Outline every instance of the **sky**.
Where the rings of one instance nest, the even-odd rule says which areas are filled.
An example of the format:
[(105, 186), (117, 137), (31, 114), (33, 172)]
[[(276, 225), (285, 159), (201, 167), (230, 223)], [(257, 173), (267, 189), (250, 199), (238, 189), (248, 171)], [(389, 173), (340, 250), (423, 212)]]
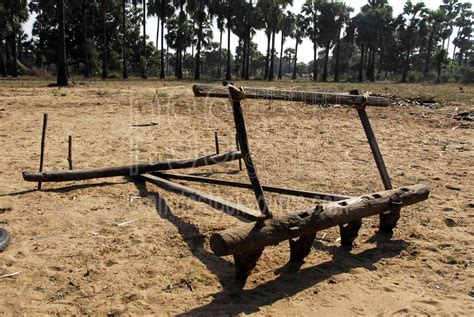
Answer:
[[(306, 63), (313, 60), (313, 49), (311, 41), (308, 39), (304, 39), (298, 50), (298, 60)], [(154, 42), (156, 41), (157, 25), (157, 20), (154, 16), (147, 19), (147, 35), (149, 36), (149, 40)], [(258, 49), (262, 52), (266, 52), (267, 40), (264, 31), (260, 30), (256, 34), (253, 40), (258, 45)], [(349, 0), (344, 3), (354, 8), (353, 15), (357, 14), (361, 7), (367, 3), (367, 0)], [(390, 5), (393, 7), (395, 16), (402, 12), (405, 1), (403, 0), (389, 0)], [(305, 1), (306, 0), (294, 0), (293, 7), (289, 9), (295, 13), (299, 13)], [(432, 9), (438, 8), (442, 1), (443, 0), (426, 0), (425, 2), (426, 6)], [(31, 34), (31, 30), (35, 17), (30, 15), (30, 19), (25, 23), (25, 29), (28, 34)], [(295, 46), (295, 41), (289, 37), (285, 42), (284, 49), (289, 47), (294, 48)], [(237, 45), (238, 38), (235, 35), (231, 34), (231, 45), (234, 49)], [(219, 31), (214, 27), (213, 33), (215, 42), (219, 41)], [(281, 36), (277, 36), (275, 42), (275, 47), (279, 48), (281, 44)], [(226, 32), (224, 34), (223, 40), (227, 38)], [(417, 0), (413, 0), (412, 2), (418, 2)]]

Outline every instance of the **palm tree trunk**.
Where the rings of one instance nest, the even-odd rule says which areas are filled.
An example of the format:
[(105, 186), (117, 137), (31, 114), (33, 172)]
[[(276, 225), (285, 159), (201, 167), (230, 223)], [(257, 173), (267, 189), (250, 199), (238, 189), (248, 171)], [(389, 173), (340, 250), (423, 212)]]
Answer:
[(250, 79), (250, 73), (251, 55), (251, 42), (250, 29), (248, 32), (247, 44), (246, 59), (246, 67), (244, 80), (248, 80)]
[(437, 81), (439, 84), (441, 80), (442, 68), (442, 57), (440, 53), (437, 60)]
[(265, 66), (264, 79), (267, 80), (269, 75), (269, 62), (270, 56), (271, 38), (271, 32), (268, 32), (267, 35), (267, 52), (265, 62)]
[(364, 60), (365, 46), (363, 43), (361, 46), (361, 53), (359, 69), (359, 79), (358, 77), (359, 82), (363, 82), (364, 80), (363, 74), (364, 64)]
[(165, 15), (163, 10), (161, 13), (161, 31), (162, 29), (161, 36), (161, 47), (160, 66), (160, 79), (165, 79), (166, 75), (165, 74), (165, 61), (164, 38), (164, 31)]
[(340, 37), (341, 29), (339, 29), (339, 31), (337, 41), (336, 54), (335, 67), (334, 82), (339, 82), (339, 73), (340, 55)]
[(371, 82), (375, 82), (375, 65), (376, 49), (372, 49), (371, 52), (371, 63), (369, 64), (370, 74), (370, 80)]
[(228, 27), (228, 31), (227, 29), (228, 34), (227, 45), (227, 59), (226, 76), (226, 80), (231, 80), (231, 28), (229, 24)]
[(107, 59), (107, 39), (106, 18), (106, 0), (102, 0), (102, 25), (103, 31), (102, 29), (103, 35), (103, 42), (102, 63), (102, 79), (106, 79), (108, 78)]
[(83, 55), (84, 61), (83, 59), (84, 67), (84, 77), (86, 78), (90, 78), (89, 63), (89, 58), (88, 54), (89, 54), (88, 48), (87, 37), (87, 24), (86, 11), (86, 7), (85, 0), (82, 0), (81, 8), (82, 16), (82, 27), (83, 45), (84, 53), (83, 51), (84, 57)]
[(292, 78), (294, 81), (297, 77), (297, 62), (298, 46), (298, 39), (296, 39), (295, 52), (294, 57), (293, 74)]
[(3, 39), (0, 39), (0, 75), (1, 73), (2, 77), (6, 77), (7, 75), (7, 71), (5, 62), (4, 58), (3, 49), (4, 51)]
[(243, 37), (241, 60), (241, 79), (243, 79), (245, 78), (246, 62), (247, 44), (247, 39), (245, 35)]
[(68, 86), (67, 63), (66, 51), (65, 34), (65, 19), (64, 4), (64, 0), (57, 0), (57, 4), (58, 30), (58, 61), (57, 84), (59, 86)]
[(146, 41), (147, 41), (146, 36), (146, 0), (143, 0), (143, 4), (142, 2), (143, 8), (143, 32), (142, 51), (142, 70), (141, 77), (142, 79), (146, 79), (148, 78), (147, 73), (147, 68), (146, 49), (147, 44)]
[(196, 51), (195, 66), (195, 70), (194, 79), (196, 80), (200, 80), (201, 68), (201, 46), (203, 27), (203, 21), (200, 21), (198, 31), (198, 37)]
[(328, 41), (326, 45), (325, 56), (324, 68), (321, 81), (323, 82), (327, 82), (328, 74), (328, 63), (329, 59), (330, 45), (330, 41)]
[(157, 26), (156, 43), (155, 48), (157, 52), (159, 49), (159, 42), (160, 36), (159, 38), (160, 30), (160, 19), (161, 18), (157, 17)]
[(282, 80), (282, 70), (283, 54), (283, 50), (285, 38), (284, 37), (283, 31), (282, 30), (281, 41), (280, 53), (279, 70), (278, 79)]
[(274, 29), (272, 33), (272, 45), (271, 50), (270, 65), (268, 81), (273, 81), (274, 79), (274, 67), (275, 49), (275, 42), (276, 30)]
[(12, 77), (16, 77), (18, 76), (17, 63), (17, 59), (16, 30), (16, 25), (14, 21), (13, 14), (11, 18), (12, 24), (11, 46), (12, 47), (11, 54), (12, 52), (11, 61), (12, 59), (11, 66), (11, 73)]
[(315, 40), (313, 43), (313, 55), (314, 53), (313, 59), (314, 57), (313, 64), (313, 81), (317, 81), (318, 74), (317, 69), (317, 44)]
[(410, 53), (411, 49), (410, 49), (406, 51), (405, 63), (402, 78), (402, 82), (405, 83), (407, 82), (407, 80), (409, 68)]
[(219, 50), (219, 59), (218, 64), (219, 62), (218, 69), (218, 78), (221, 78), (222, 74), (222, 49), (223, 35), (223, 31), (224, 30), (220, 29), (220, 33)]
[(184, 5), (183, 1), (181, 1), (180, 6), (179, 20), (178, 35), (178, 47), (176, 51), (176, 56), (177, 60), (176, 65), (176, 78), (179, 80), (183, 79), (182, 56), (182, 48), (181, 48), (183, 36), (183, 28), (185, 21)]
[(127, 36), (126, 17), (126, 13), (127, 15), (126, 8), (127, 2), (128, 1), (124, 0), (122, 2), (122, 33), (123, 31), (122, 37), (123, 35), (122, 42), (122, 75), (123, 79), (127, 79), (128, 77), (127, 62)]

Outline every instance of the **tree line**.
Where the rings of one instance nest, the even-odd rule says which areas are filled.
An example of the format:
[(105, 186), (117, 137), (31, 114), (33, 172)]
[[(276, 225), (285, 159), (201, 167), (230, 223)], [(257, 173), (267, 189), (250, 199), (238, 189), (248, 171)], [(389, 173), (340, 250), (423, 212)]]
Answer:
[[(403, 82), (426, 80), (446, 81), (451, 79), (471, 81), (474, 76), (474, 43), (472, 36), (474, 17), (471, 3), (457, 0), (446, 0), (436, 9), (428, 9), (424, 3), (407, 0), (402, 13), (396, 16), (387, 0), (369, 0), (355, 16), (353, 8), (341, 1), (307, 0), (299, 10), (293, 10), (293, 0), (58, 0), (3, 0), (0, 5), (0, 75), (16, 77), (20, 73), (57, 73), (57, 85), (67, 85), (69, 76), (82, 73), (85, 77), (100, 76), (104, 78), (128, 78), (130, 74), (146, 79), (151, 76), (163, 79), (173, 75), (176, 79), (191, 78), (262, 79), (269, 80), (307, 76), (316, 81), (354, 80), (358, 81), (391, 79)], [(313, 43), (313, 60), (307, 64), (298, 62), (298, 49), (305, 37)], [(147, 37), (147, 19), (150, 15), (158, 18), (156, 44)], [(259, 52), (254, 38), (258, 29), (266, 33), (265, 52)], [(26, 36), (23, 26), (30, 13), (35, 15), (31, 39)], [(231, 34), (238, 38), (238, 47), (231, 47)], [(295, 47), (284, 47), (289, 38), (294, 39)], [(214, 24), (219, 33), (215, 42), (213, 31)], [(280, 38), (280, 47), (275, 46), (276, 37)]]

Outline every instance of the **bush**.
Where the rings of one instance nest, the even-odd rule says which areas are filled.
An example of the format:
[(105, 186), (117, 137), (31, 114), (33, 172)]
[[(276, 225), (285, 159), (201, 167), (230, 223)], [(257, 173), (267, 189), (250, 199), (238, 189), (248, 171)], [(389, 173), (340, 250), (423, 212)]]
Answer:
[(416, 83), (421, 81), (421, 74), (418, 72), (413, 72), (415, 71), (411, 72), (410, 72), (408, 76), (408, 81), (411, 83)]
[(474, 67), (470, 66), (472, 67), (464, 67), (461, 71), (461, 79), (464, 84), (474, 83)]

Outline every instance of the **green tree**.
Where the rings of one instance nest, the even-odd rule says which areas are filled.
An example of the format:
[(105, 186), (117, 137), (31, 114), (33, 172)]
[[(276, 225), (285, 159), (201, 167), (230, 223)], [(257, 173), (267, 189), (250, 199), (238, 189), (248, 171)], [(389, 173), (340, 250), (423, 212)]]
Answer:
[(457, 53), (458, 63), (460, 67), (464, 58), (467, 65), (467, 58), (469, 49), (472, 48), (472, 36), (474, 21), (474, 14), (470, 7), (472, 7), (471, 3), (463, 3), (461, 12), (460, 16), (456, 20), (456, 25), (459, 29), (458, 34), (453, 43), (459, 48), (459, 52)]

